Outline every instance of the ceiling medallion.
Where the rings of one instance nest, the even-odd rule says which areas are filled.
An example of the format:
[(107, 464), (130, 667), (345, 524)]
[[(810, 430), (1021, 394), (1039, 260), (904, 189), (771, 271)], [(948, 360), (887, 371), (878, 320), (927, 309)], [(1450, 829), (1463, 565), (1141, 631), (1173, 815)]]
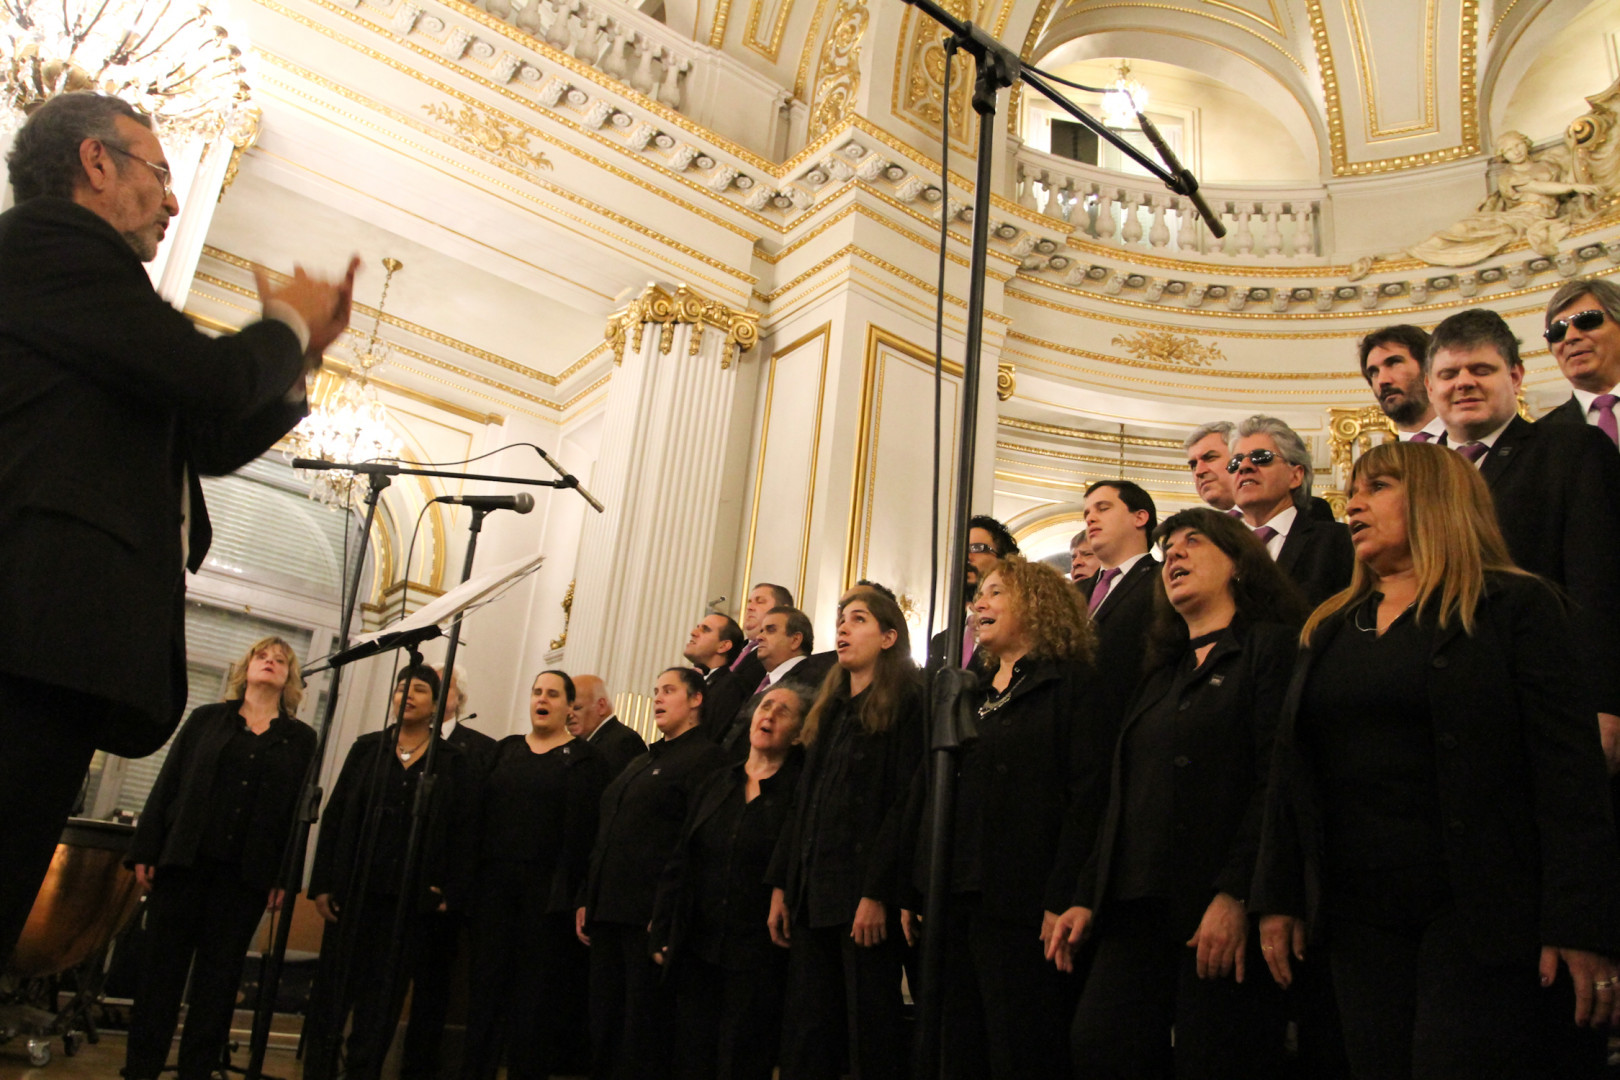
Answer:
[(1112, 343), (1137, 359), (1163, 364), (1177, 364), (1193, 367), (1208, 367), (1218, 362), (1223, 363), (1227, 360), (1217, 344), (1204, 345), (1191, 336), (1164, 332), (1145, 331), (1130, 335), (1121, 335), (1113, 338)]
[(476, 148), (510, 163), (532, 169), (552, 169), (552, 164), (543, 153), (530, 147), (531, 134), (514, 130), (503, 120), (480, 112), (470, 107), (464, 107), (458, 111), (440, 103), (422, 106), (427, 115), (449, 127), (462, 139), (473, 144)]

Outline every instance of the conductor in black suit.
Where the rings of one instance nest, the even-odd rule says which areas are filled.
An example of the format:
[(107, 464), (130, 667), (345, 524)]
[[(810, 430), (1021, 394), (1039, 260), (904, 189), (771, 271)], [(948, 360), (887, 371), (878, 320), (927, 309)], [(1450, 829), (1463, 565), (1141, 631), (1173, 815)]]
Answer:
[(1620, 455), (1595, 425), (1566, 423), (1529, 423), (1517, 414), (1517, 396), (1524, 372), (1515, 336), (1498, 314), (1484, 309), (1472, 309), (1446, 319), (1436, 327), (1427, 373), (1430, 396), (1447, 426), (1448, 443), (1475, 463), (1492, 493), (1503, 534), (1515, 564), (1559, 584), (1574, 606), (1577, 668), (1602, 727), (1611, 774), (1617, 761), (1616, 736), (1620, 727), (1620, 545)]
[(617, 719), (614, 714), (612, 697), (602, 679), (595, 675), (583, 675), (575, 678), (576, 700), (568, 725), (570, 733), (588, 742), (602, 753), (607, 762), (610, 780), (617, 777), (628, 764), (647, 750), (647, 744), (639, 734)]
[(284, 287), (258, 281), (265, 317), (233, 335), (210, 339), (156, 293), (142, 263), (153, 259), (171, 218), (179, 212), (162, 146), (145, 118), (119, 99), (88, 93), (59, 94), (35, 112), (19, 132), (7, 160), (17, 205), (0, 216), (0, 561), (0, 664), (0, 912), (0, 967), (10, 954), (52, 854), (62, 825), (95, 749), (136, 757), (155, 752), (176, 728), (185, 699), (183, 570), (200, 568), (212, 536), (197, 477), (231, 472), (265, 451), (306, 413), (303, 375), (348, 323), (353, 269), (336, 285), (299, 273)]
[(1616, 424), (1620, 393), (1620, 288), (1607, 280), (1595, 279), (1569, 281), (1554, 294), (1546, 309), (1546, 327), (1544, 335), (1565, 379), (1572, 385), (1572, 396), (1541, 419), (1550, 423), (1585, 423), (1599, 428), (1612, 442), (1620, 446), (1620, 424)]
[(1310, 451), (1298, 434), (1282, 420), (1259, 414), (1241, 421), (1234, 435), (1228, 471), (1236, 476), (1235, 496), (1245, 524), (1262, 540), (1271, 556), (1301, 590), (1311, 608), (1349, 585), (1355, 554), (1346, 528), (1341, 523), (1321, 519), (1309, 511), (1313, 473)]

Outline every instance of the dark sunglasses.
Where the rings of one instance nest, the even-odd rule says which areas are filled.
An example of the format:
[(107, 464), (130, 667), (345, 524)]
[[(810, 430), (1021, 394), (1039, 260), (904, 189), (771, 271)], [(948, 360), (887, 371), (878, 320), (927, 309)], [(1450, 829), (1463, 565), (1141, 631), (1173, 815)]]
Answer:
[(1250, 452), (1234, 454), (1228, 462), (1226, 468), (1229, 473), (1237, 473), (1246, 457), (1254, 466), (1261, 467), (1271, 464), (1277, 457), (1275, 452), (1265, 449), (1258, 449)]
[(1569, 317), (1553, 321), (1544, 332), (1544, 337), (1549, 344), (1557, 344), (1564, 340), (1570, 325), (1583, 332), (1590, 332), (1602, 325), (1606, 317), (1604, 311), (1595, 309), (1580, 312)]
[(970, 543), (968, 546), (968, 552), (975, 554), (996, 554), (995, 548), (992, 545), (983, 543)]

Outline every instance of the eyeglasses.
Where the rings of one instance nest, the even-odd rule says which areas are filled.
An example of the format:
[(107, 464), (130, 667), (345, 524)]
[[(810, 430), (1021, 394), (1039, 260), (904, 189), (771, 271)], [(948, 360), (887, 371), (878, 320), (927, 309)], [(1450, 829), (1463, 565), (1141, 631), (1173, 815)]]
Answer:
[(1234, 454), (1228, 462), (1226, 468), (1229, 473), (1237, 473), (1246, 457), (1255, 467), (1261, 467), (1271, 464), (1277, 457), (1275, 452), (1265, 449), (1258, 449), (1250, 452)]
[(1544, 332), (1544, 337), (1549, 344), (1558, 344), (1564, 340), (1570, 325), (1583, 332), (1589, 332), (1602, 325), (1606, 317), (1604, 311), (1595, 309), (1580, 312), (1572, 316), (1552, 322)]
[(978, 543), (970, 543), (968, 546), (968, 551), (973, 554), (996, 554), (995, 549), (992, 544)]
[(110, 143), (102, 143), (106, 148), (123, 155), (146, 166), (151, 169), (160, 181), (165, 197), (169, 197), (173, 194), (170, 169), (165, 165), (155, 163)]

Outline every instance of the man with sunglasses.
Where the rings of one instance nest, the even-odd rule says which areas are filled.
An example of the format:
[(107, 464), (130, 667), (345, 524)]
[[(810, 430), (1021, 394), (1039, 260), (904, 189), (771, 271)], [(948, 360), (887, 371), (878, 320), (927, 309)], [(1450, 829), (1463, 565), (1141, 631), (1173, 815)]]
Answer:
[(945, 639), (947, 631), (938, 632), (930, 639), (928, 668), (935, 671), (948, 662), (960, 667), (967, 667), (977, 652), (975, 628), (970, 604), (980, 581), (1003, 557), (1019, 553), (1018, 544), (1010, 532), (999, 520), (987, 515), (974, 515), (969, 521), (966, 558), (960, 570), (964, 578), (964, 597), (970, 605), (962, 641), (957, 648), (948, 648)]
[(229, 473), (266, 451), (306, 413), (303, 375), (348, 323), (352, 275), (335, 285), (299, 274), (284, 287), (258, 282), (266, 317), (232, 335), (210, 338), (155, 292), (146, 270), (179, 207), (162, 147), (147, 118), (116, 98), (86, 92), (58, 94), (31, 115), (13, 142), (6, 164), (17, 204), (0, 216), (0, 568), (0, 786), (0, 967), (12, 950), (95, 749), (138, 758), (159, 749), (176, 726), (185, 701), (184, 571), (200, 569), (212, 536), (197, 476)]
[(1547, 305), (1545, 337), (1563, 375), (1573, 388), (1571, 397), (1541, 419), (1551, 423), (1585, 423), (1599, 428), (1613, 444), (1620, 445), (1620, 427), (1617, 423), (1617, 406), (1620, 402), (1620, 288), (1603, 279), (1569, 281), (1557, 291)]
[(1324, 521), (1311, 512), (1313, 469), (1309, 447), (1289, 425), (1277, 418), (1258, 414), (1241, 421), (1233, 435), (1227, 471), (1235, 477), (1235, 499), (1244, 523), (1265, 543), (1268, 551), (1313, 607), (1348, 585), (1354, 564), (1354, 550), (1346, 526), (1330, 518)]

